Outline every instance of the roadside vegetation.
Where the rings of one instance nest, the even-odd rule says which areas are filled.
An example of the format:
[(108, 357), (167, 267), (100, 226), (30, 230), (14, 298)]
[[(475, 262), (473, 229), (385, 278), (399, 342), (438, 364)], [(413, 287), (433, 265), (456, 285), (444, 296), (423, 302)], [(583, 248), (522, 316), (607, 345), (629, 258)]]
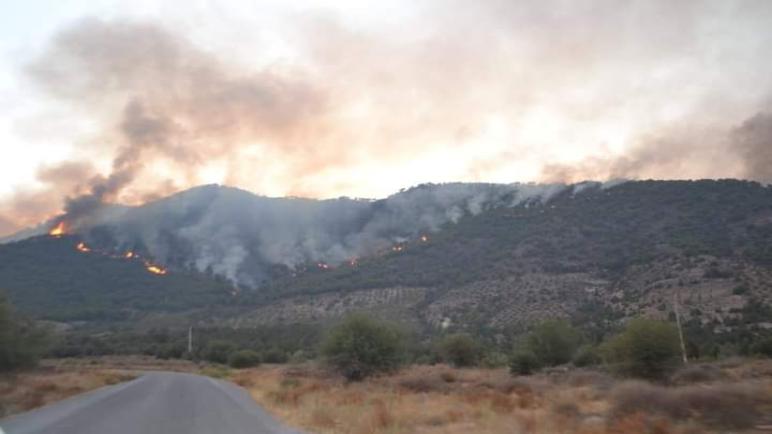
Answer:
[(656, 383), (620, 377), (601, 369), (574, 368), (546, 371), (527, 376), (513, 376), (504, 368), (456, 368), (444, 364), (430, 365), (412, 365), (392, 374), (372, 377), (360, 382), (350, 382), (316, 364), (269, 366), (233, 372), (231, 379), (249, 390), (256, 401), (289, 424), (316, 433), (547, 433), (620, 434), (640, 433), (685, 434), (732, 432), (750, 432), (771, 422), (768, 417), (772, 412), (772, 362), (768, 360), (734, 360), (715, 364), (695, 365), (676, 371), (664, 382)]
[(16, 314), (0, 292), (0, 373), (34, 366), (37, 362), (40, 356), (46, 349), (48, 338), (46, 331), (31, 320)]

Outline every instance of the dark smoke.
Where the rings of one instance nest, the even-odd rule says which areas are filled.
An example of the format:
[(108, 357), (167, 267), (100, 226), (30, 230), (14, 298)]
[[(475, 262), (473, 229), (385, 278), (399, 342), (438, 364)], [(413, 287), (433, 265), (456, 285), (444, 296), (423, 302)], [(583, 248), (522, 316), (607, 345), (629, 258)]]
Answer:
[(744, 122), (733, 134), (733, 145), (737, 153), (742, 157), (745, 174), (747, 178), (756, 180), (767, 183), (772, 183), (772, 114), (765, 112), (761, 112)]
[(104, 133), (105, 148), (117, 150), (109, 175), (90, 179), (90, 192), (69, 198), (65, 210), (75, 219), (88, 215), (103, 203), (113, 201), (134, 181), (143, 169), (143, 161), (165, 158), (179, 165), (180, 169), (192, 175), (211, 156), (227, 154), (245, 141), (267, 143), (274, 147), (289, 149), (298, 146), (295, 136), (302, 136), (302, 129), (313, 125), (324, 104), (324, 94), (292, 74), (277, 74), (269, 69), (243, 76), (229, 70), (218, 61), (155, 25), (84, 20), (58, 35), (48, 52), (28, 69), (37, 83), (51, 95), (85, 108), (92, 113), (112, 113), (114, 107), (122, 107), (117, 118), (106, 122), (116, 124), (115, 129)]

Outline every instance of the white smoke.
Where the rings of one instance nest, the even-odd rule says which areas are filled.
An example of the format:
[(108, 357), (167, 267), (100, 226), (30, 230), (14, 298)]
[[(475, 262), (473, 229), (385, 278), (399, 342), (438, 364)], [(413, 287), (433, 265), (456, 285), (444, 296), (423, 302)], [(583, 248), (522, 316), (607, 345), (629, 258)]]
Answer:
[(107, 233), (116, 249), (137, 249), (151, 255), (154, 260), (171, 267), (183, 267), (220, 276), (242, 287), (257, 287), (271, 279), (271, 269), (278, 266), (288, 271), (313, 263), (338, 264), (388, 249), (397, 243), (414, 240), (456, 223), (465, 216), (473, 216), (497, 207), (539, 206), (564, 191), (575, 194), (592, 189), (607, 188), (603, 184), (590, 182), (573, 185), (555, 184), (477, 184), (459, 183), (422, 185), (400, 192), (381, 200), (347, 199), (318, 200), (294, 198), (267, 198), (233, 188), (212, 185), (195, 188), (140, 207), (112, 206), (96, 210), (91, 218), (79, 216), (72, 230), (92, 238)]

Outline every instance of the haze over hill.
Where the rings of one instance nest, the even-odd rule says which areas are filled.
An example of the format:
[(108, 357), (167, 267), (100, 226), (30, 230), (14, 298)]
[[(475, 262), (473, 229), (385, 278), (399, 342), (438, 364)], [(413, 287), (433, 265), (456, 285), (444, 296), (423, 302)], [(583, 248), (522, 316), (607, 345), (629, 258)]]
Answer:
[[(683, 299), (686, 320), (711, 330), (735, 330), (741, 323), (762, 326), (768, 320), (772, 293), (772, 188), (751, 181), (718, 181), (642, 181), (603, 186), (594, 182), (567, 186), (457, 184), (420, 186), (379, 201), (344, 199), (325, 201), (257, 197), (240, 190), (214, 186), (201, 187), (138, 208), (112, 209), (89, 220), (72, 220), (71, 235), (36, 237), (0, 246), (0, 281), (19, 308), (43, 318), (71, 321), (128, 321), (127, 327), (144, 327), (164, 316), (169, 324), (183, 325), (194, 319), (212, 326), (258, 327), (326, 322), (356, 309), (406, 321), (427, 332), (449, 326), (463, 329), (502, 330), (557, 316), (573, 317), (601, 330), (626, 317), (643, 314), (666, 317), (676, 293)], [(150, 274), (139, 260), (121, 256), (128, 251), (170, 268), (167, 275)], [(92, 252), (77, 251), (79, 242), (85, 242)], [(104, 281), (104, 273), (124, 277)], [(234, 278), (241, 290), (232, 289)]]
[(164, 265), (214, 274), (226, 278), (235, 285), (253, 289), (270, 280), (275, 273), (289, 273), (309, 264), (320, 267), (337, 266), (431, 234), (467, 215), (477, 215), (489, 209), (542, 204), (561, 191), (579, 192), (603, 187), (598, 182), (573, 185), (501, 184), (454, 184), (423, 185), (400, 192), (382, 200), (340, 199), (324, 200), (261, 197), (239, 189), (211, 185), (196, 188), (138, 207), (95, 204), (86, 208), (75, 208), (69, 213), (37, 228), (9, 237), (8, 241), (45, 233), (62, 222), (65, 232), (81, 234), (89, 245), (112, 251), (137, 251), (150, 256)]

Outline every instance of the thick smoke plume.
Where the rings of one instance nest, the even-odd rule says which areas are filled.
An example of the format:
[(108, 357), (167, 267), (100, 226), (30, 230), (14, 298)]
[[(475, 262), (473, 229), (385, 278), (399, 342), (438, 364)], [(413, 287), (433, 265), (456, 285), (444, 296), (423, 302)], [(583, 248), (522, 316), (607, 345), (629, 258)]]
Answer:
[[(122, 250), (139, 250), (163, 264), (221, 275), (240, 287), (257, 287), (272, 278), (270, 272), (277, 264), (288, 270), (321, 263), (333, 266), (387, 250), (399, 243), (419, 240), (421, 236), (430, 236), (445, 225), (454, 223), (464, 216), (475, 215), (492, 208), (525, 204), (541, 204), (556, 194), (571, 188), (564, 185), (492, 184), (445, 184), (419, 186), (377, 201), (347, 199), (322, 200), (260, 197), (239, 189), (215, 186), (199, 187), (141, 207), (116, 209), (91, 219), (89, 223), (76, 228), (78, 232), (97, 241), (108, 233), (112, 247)], [(576, 192), (592, 187), (598, 188), (599, 184), (582, 184), (575, 188)]]
[[(313, 197), (383, 197), (401, 187), (432, 181), (579, 181), (584, 179), (738, 177), (768, 180), (764, 134), (772, 85), (770, 62), (772, 3), (763, 1), (647, 1), (539, 2), (433, 0), (402, 5), (412, 13), (404, 20), (385, 15), (371, 26), (330, 14), (311, 12), (264, 19), (275, 27), (264, 31), (281, 43), (263, 47), (261, 38), (216, 42), (217, 25), (230, 27), (231, 21), (208, 20), (216, 31), (175, 28), (171, 20), (146, 21), (82, 19), (66, 26), (25, 71), (44, 99), (91, 126), (82, 136), (61, 139), (77, 150), (65, 156), (81, 170), (55, 180), (40, 173), (38, 183), (21, 188), (0, 204), (0, 227), (26, 227), (63, 211), (84, 224), (107, 202), (138, 204), (204, 183), (218, 182), (268, 194)], [(194, 4), (180, 14), (201, 12)], [(239, 16), (228, 18), (246, 28)]]
[(28, 69), (36, 81), (53, 95), (80, 105), (95, 113), (117, 113), (118, 117), (104, 120), (116, 127), (104, 133), (104, 147), (117, 149), (108, 176), (89, 179), (90, 191), (69, 200), (65, 211), (72, 219), (87, 215), (102, 203), (116, 199), (125, 188), (134, 182), (146, 162), (163, 157), (173, 161), (192, 178), (196, 170), (213, 156), (227, 154), (246, 141), (263, 141), (282, 148), (293, 148), (307, 129), (314, 126), (324, 104), (324, 94), (289, 74), (278, 74), (268, 70), (240, 75), (155, 25), (106, 22), (86, 20), (60, 34), (46, 55)]

